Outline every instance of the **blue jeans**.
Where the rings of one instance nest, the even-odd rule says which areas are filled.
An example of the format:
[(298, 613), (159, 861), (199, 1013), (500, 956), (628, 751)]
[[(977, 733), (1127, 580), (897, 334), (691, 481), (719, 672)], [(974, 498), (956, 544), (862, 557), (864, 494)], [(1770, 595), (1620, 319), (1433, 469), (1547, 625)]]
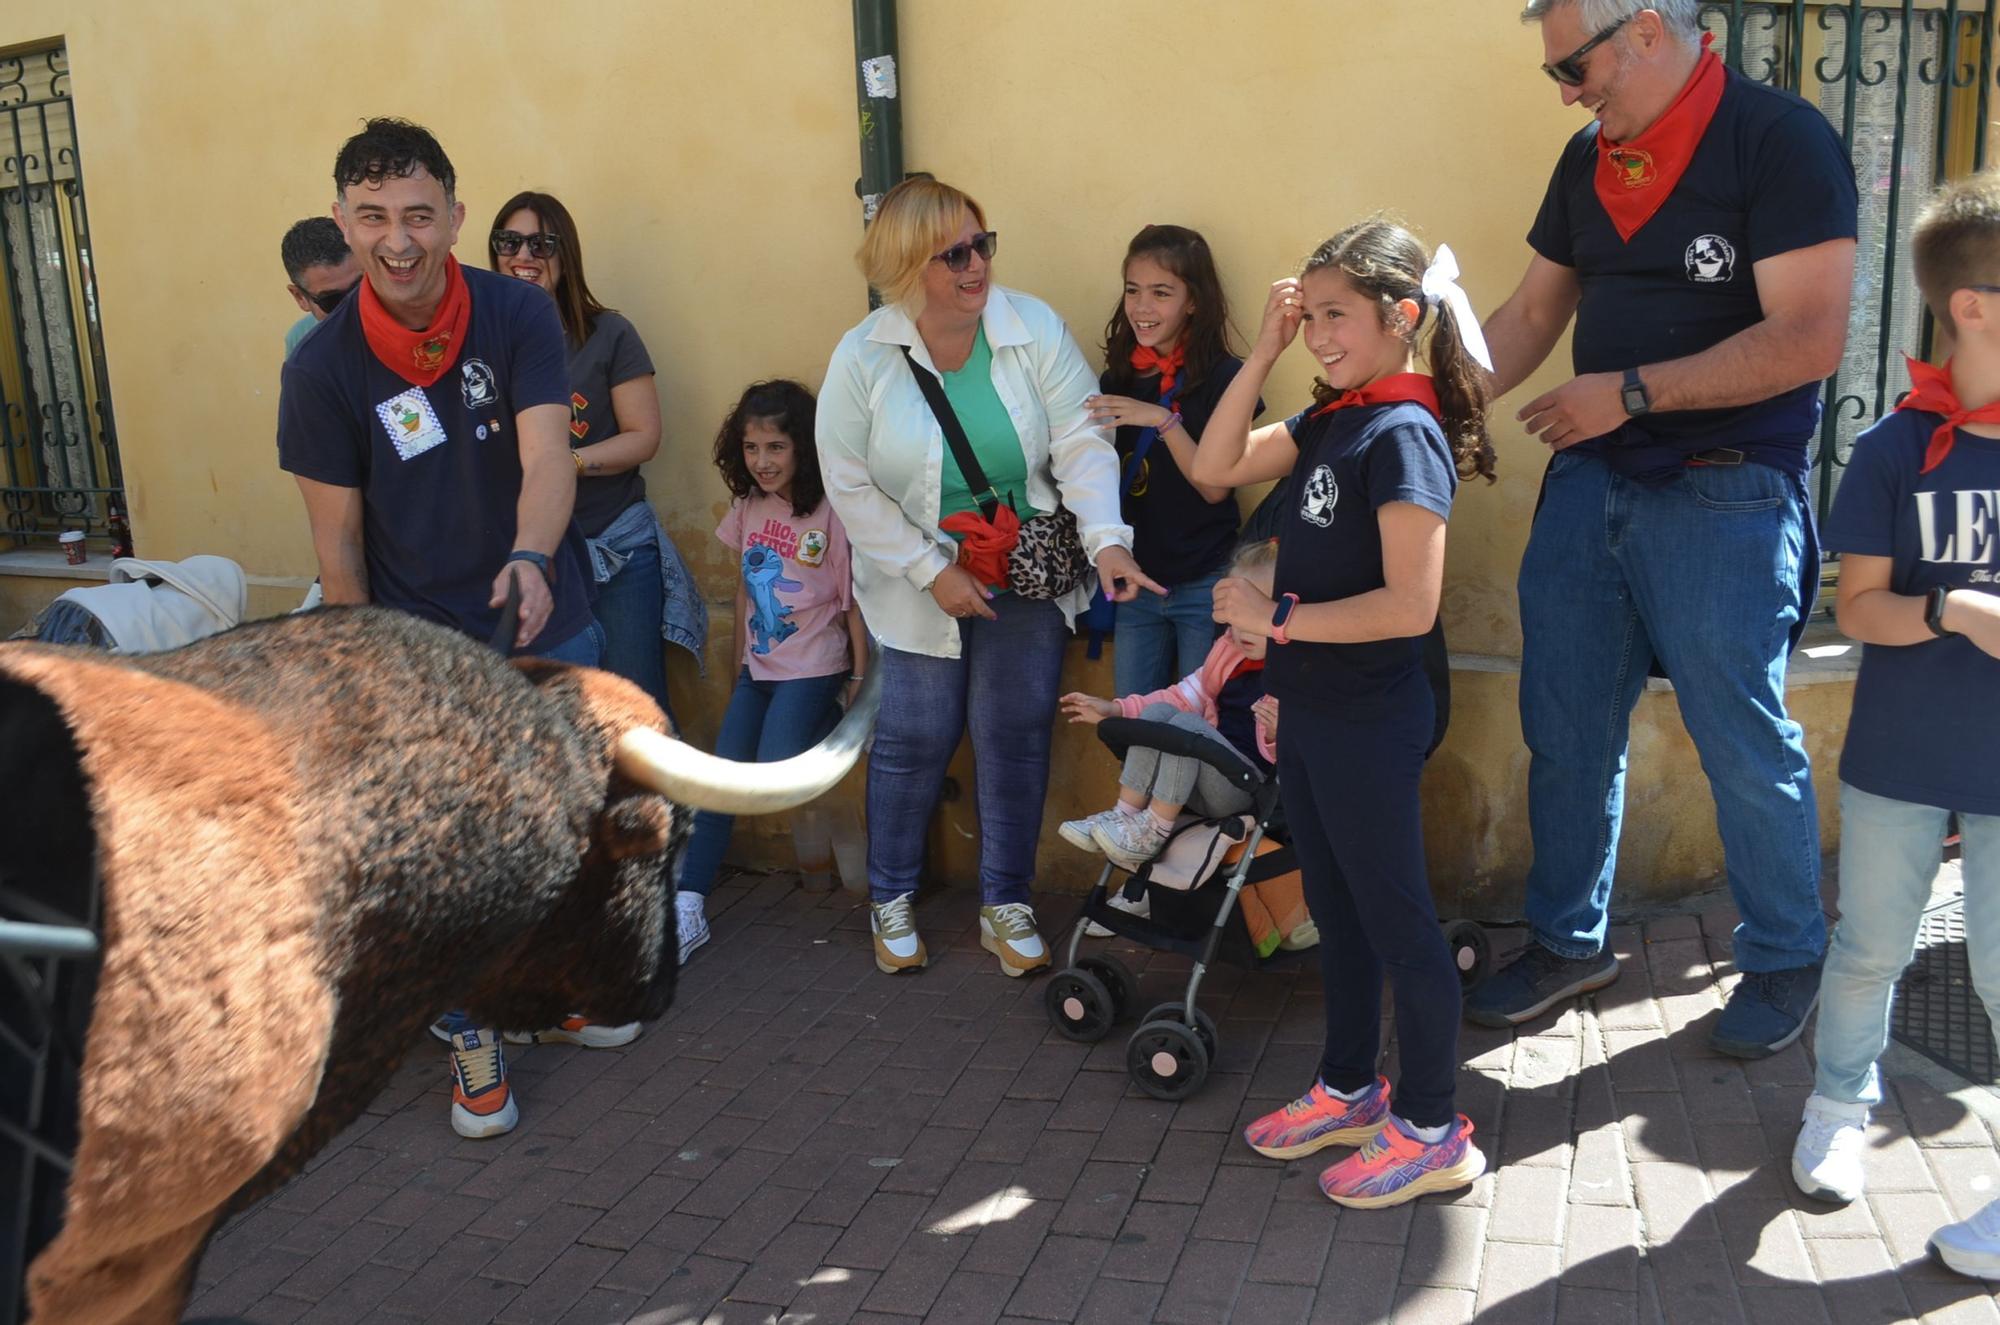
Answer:
[[(1839, 916), (1824, 969), (1814, 1049), (1817, 1062), (1815, 1091), (1838, 1101), (1874, 1105), (1882, 1099), (1877, 1062), (1887, 1043), (1894, 985), (1913, 955), (1916, 933), (1941, 861), (1948, 814), (1944, 809), (1881, 797), (1842, 783)], [(2000, 1026), (2000, 817), (1960, 813), (1967, 955), (1974, 986), (1993, 1025)]]
[[(581, 630), (562, 640), (550, 642), (539, 637), (530, 647), (526, 655), (582, 666), (596, 667), (604, 648), (604, 630), (594, 618)], [(458, 1034), (475, 1027), (475, 1022), (462, 1010), (451, 1010), (440, 1019), (449, 1033)]]
[[(804, 752), (823, 738), (840, 719), (839, 698), (848, 678), (846, 673), (783, 681), (754, 680), (746, 667), (740, 670), (718, 736), (716, 754), (725, 759), (770, 763)], [(712, 887), (733, 831), (733, 816), (704, 810), (696, 812), (692, 834), (682, 858), (677, 889), (706, 896)]]
[(1801, 612), (1799, 574), (1807, 530), (1796, 482), (1778, 470), (1754, 464), (1687, 468), (1665, 486), (1650, 487), (1619, 477), (1599, 458), (1563, 453), (1552, 460), (1519, 577), (1523, 641), (1520, 705), (1523, 731), (1531, 754), (1529, 810), (1534, 852), (1525, 908), (1536, 939), (1561, 956), (1585, 958), (1602, 950), (1622, 819), (1630, 716), (1655, 657), (1664, 664), (1714, 795), (1728, 881), (1742, 919), (1733, 938), (1736, 964), (1750, 973), (1815, 965), (1825, 952), (1825, 928), (1818, 891), (1819, 829), (1801, 728), (1787, 716), (1783, 691), (1791, 628)]
[(980, 889), (985, 906), (1028, 901), (1040, 836), (1063, 652), (1070, 631), (1054, 602), (1025, 600), (1010, 592), (991, 601), (998, 620), (961, 619), (961, 656), (944, 658), (882, 648), (883, 697), (869, 762), (865, 807), (869, 832), (868, 872), (872, 897), (878, 904), (915, 891), (923, 865), (928, 824), (961, 734), (969, 729), (973, 748), (980, 841)]
[(1223, 576), (1220, 571), (1201, 579), (1172, 587), (1165, 598), (1143, 590), (1130, 602), (1118, 603), (1113, 638), (1114, 687), (1119, 696), (1149, 693), (1172, 684), (1201, 666), (1222, 627), (1212, 619), (1213, 588)]
[(631, 548), (626, 563), (598, 588), (593, 610), (606, 636), (602, 667), (634, 682), (657, 702), (671, 720), (667, 696), (664, 644), (661, 632), (662, 573), (657, 547), (650, 537)]

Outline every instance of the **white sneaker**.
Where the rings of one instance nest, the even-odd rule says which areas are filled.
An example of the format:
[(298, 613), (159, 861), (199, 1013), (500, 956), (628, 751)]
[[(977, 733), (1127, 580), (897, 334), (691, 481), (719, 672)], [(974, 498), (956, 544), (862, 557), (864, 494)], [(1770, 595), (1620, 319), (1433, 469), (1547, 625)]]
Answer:
[(1961, 1274), (1988, 1280), (2000, 1279), (2000, 1199), (1989, 1203), (1967, 1220), (1941, 1227), (1930, 1237), (1929, 1246), (1948, 1267)]
[(679, 943), (679, 964), (685, 965), (693, 951), (709, 941), (711, 933), (705, 914), (705, 895), (691, 892), (675, 892), (675, 902)]
[(1150, 811), (1137, 815), (1116, 815), (1113, 822), (1093, 827), (1093, 839), (1104, 855), (1125, 870), (1137, 870), (1156, 857), (1167, 841), (1169, 830)]
[(580, 1014), (571, 1014), (554, 1026), (531, 1032), (509, 1030), (503, 1033), (504, 1042), (511, 1044), (533, 1044), (566, 1043), (589, 1048), (621, 1047), (634, 1041), (640, 1033), (641, 1025), (637, 1021), (614, 1025), (595, 1022)]
[[(1106, 905), (1111, 909), (1140, 918), (1150, 918), (1150, 896), (1142, 896), (1136, 901), (1128, 901), (1121, 889), (1110, 894)], [(1112, 937), (1114, 932), (1094, 920), (1086, 925), (1085, 936), (1092, 938)]]
[(870, 920), (876, 964), (881, 971), (890, 974), (922, 969), (927, 963), (927, 950), (915, 926), (912, 911), (912, 894), (899, 894), (887, 902), (870, 904)]
[(1862, 1195), (1864, 1188), (1863, 1162), (1869, 1111), (1867, 1104), (1839, 1102), (1814, 1092), (1806, 1102), (1792, 1158), (1792, 1175), (1799, 1190), (1811, 1198), (1843, 1204), (1850, 1203)]
[(1107, 823), (1122, 812), (1115, 807), (1080, 819), (1065, 821), (1058, 826), (1058, 836), (1067, 843), (1090, 854), (1099, 855), (1102, 851), (1093, 838), (1092, 829), (1101, 823)]
[(511, 1132), (518, 1122), (518, 1111), (508, 1084), (505, 1060), (498, 1035), (489, 1028), (469, 1028), (453, 1037), (448, 1062), (453, 1082), (453, 1100), (450, 1112), (451, 1125), (458, 1135), (473, 1140)]
[(1002, 973), (1011, 977), (1018, 977), (1050, 966), (1050, 953), (1036, 927), (1034, 913), (1027, 903), (1014, 903), (980, 907), (981, 946), (998, 958)]

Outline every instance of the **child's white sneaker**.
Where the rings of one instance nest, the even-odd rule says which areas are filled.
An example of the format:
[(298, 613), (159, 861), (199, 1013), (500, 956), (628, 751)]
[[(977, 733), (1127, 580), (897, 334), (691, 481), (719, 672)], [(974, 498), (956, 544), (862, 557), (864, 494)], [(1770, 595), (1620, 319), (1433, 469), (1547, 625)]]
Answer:
[(1114, 807), (1080, 819), (1064, 821), (1058, 827), (1058, 836), (1067, 843), (1090, 854), (1101, 854), (1101, 849), (1093, 839), (1092, 830), (1101, 823), (1107, 823), (1122, 813)]
[[(1136, 901), (1127, 900), (1121, 888), (1111, 893), (1107, 900), (1108, 908), (1139, 918), (1150, 918), (1150, 897), (1143, 895)], [(1092, 938), (1112, 937), (1114, 932), (1094, 920), (1086, 925), (1085, 936)]]
[(1961, 1274), (1988, 1280), (2000, 1279), (2000, 1198), (1989, 1203), (1967, 1220), (1941, 1227), (1930, 1238), (1929, 1247), (1948, 1267)]
[(679, 946), (679, 964), (684, 965), (695, 950), (710, 940), (711, 933), (705, 914), (705, 895), (691, 892), (676, 892), (675, 899)]
[(1136, 870), (1154, 858), (1164, 846), (1170, 831), (1149, 811), (1138, 815), (1117, 815), (1112, 822), (1095, 826), (1092, 831), (1093, 839), (1106, 856), (1123, 869)]
[(1869, 1109), (1866, 1104), (1840, 1102), (1814, 1092), (1806, 1102), (1792, 1158), (1792, 1174), (1799, 1191), (1812, 1198), (1844, 1204), (1858, 1199), (1864, 1191), (1863, 1165)]

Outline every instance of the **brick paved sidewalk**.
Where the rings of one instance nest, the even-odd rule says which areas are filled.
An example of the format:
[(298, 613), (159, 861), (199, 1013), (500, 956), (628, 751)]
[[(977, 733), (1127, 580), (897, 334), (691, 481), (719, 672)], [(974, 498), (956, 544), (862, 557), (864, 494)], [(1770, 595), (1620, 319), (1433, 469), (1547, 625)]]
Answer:
[[(1805, 1201), (1791, 1188), (1787, 1159), (1811, 1071), (1801, 1047), (1751, 1065), (1710, 1055), (1704, 1044), (1728, 969), (1728, 905), (1612, 931), (1626, 973), (1593, 1001), (1513, 1035), (1466, 1028), (1460, 1100), (1496, 1168), (1466, 1193), (1382, 1212), (1342, 1212), (1317, 1194), (1312, 1160), (1279, 1165), (1248, 1152), (1235, 1131), (1306, 1084), (1317, 1061), (1321, 1019), (1314, 973), (1216, 971), (1202, 999), (1221, 1024), (1217, 1066), (1203, 1092), (1178, 1107), (1150, 1100), (1126, 1082), (1123, 1026), (1097, 1047), (1071, 1045), (1047, 1026), (1039, 981), (1005, 980), (977, 945), (976, 899), (952, 892), (918, 906), (934, 967), (896, 980), (873, 970), (863, 908), (845, 896), (809, 897), (780, 877), (727, 884), (713, 899), (715, 940), (690, 963), (675, 1010), (625, 1051), (536, 1046), (511, 1057), (523, 1122), (510, 1137), (466, 1142), (449, 1131), (443, 1057), (428, 1039), (384, 1096), (302, 1177), (224, 1231), (200, 1268), (194, 1314), (288, 1321), (755, 1322), (1075, 1320), (1188, 1322), (1533, 1321), (2000, 1321), (1993, 1295), (1924, 1259), (1925, 1235), (2000, 1192), (1987, 1092), (1962, 1088), (1903, 1054), (1872, 1136), (1868, 1200), (1840, 1210)], [(1169, 997), (1185, 963), (1136, 951), (1143, 997)], [(1050, 897), (1040, 907), (1052, 931), (1075, 903)]]

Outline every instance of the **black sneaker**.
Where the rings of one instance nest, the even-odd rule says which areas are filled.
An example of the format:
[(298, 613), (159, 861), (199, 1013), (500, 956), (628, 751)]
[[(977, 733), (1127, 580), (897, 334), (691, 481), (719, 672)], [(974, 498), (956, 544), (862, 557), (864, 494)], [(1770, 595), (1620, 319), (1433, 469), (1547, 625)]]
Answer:
[(1710, 1046), (1718, 1052), (1739, 1058), (1758, 1059), (1777, 1053), (1798, 1038), (1818, 999), (1822, 969), (1818, 964), (1772, 972), (1746, 973), (1738, 984), (1710, 1036)]
[(1476, 1024), (1499, 1028), (1517, 1026), (1536, 1017), (1557, 1004), (1583, 993), (1603, 988), (1617, 979), (1621, 967), (1616, 957), (1607, 951), (1582, 960), (1562, 957), (1531, 939), (1516, 956), (1468, 995), (1464, 1006), (1465, 1016)]

